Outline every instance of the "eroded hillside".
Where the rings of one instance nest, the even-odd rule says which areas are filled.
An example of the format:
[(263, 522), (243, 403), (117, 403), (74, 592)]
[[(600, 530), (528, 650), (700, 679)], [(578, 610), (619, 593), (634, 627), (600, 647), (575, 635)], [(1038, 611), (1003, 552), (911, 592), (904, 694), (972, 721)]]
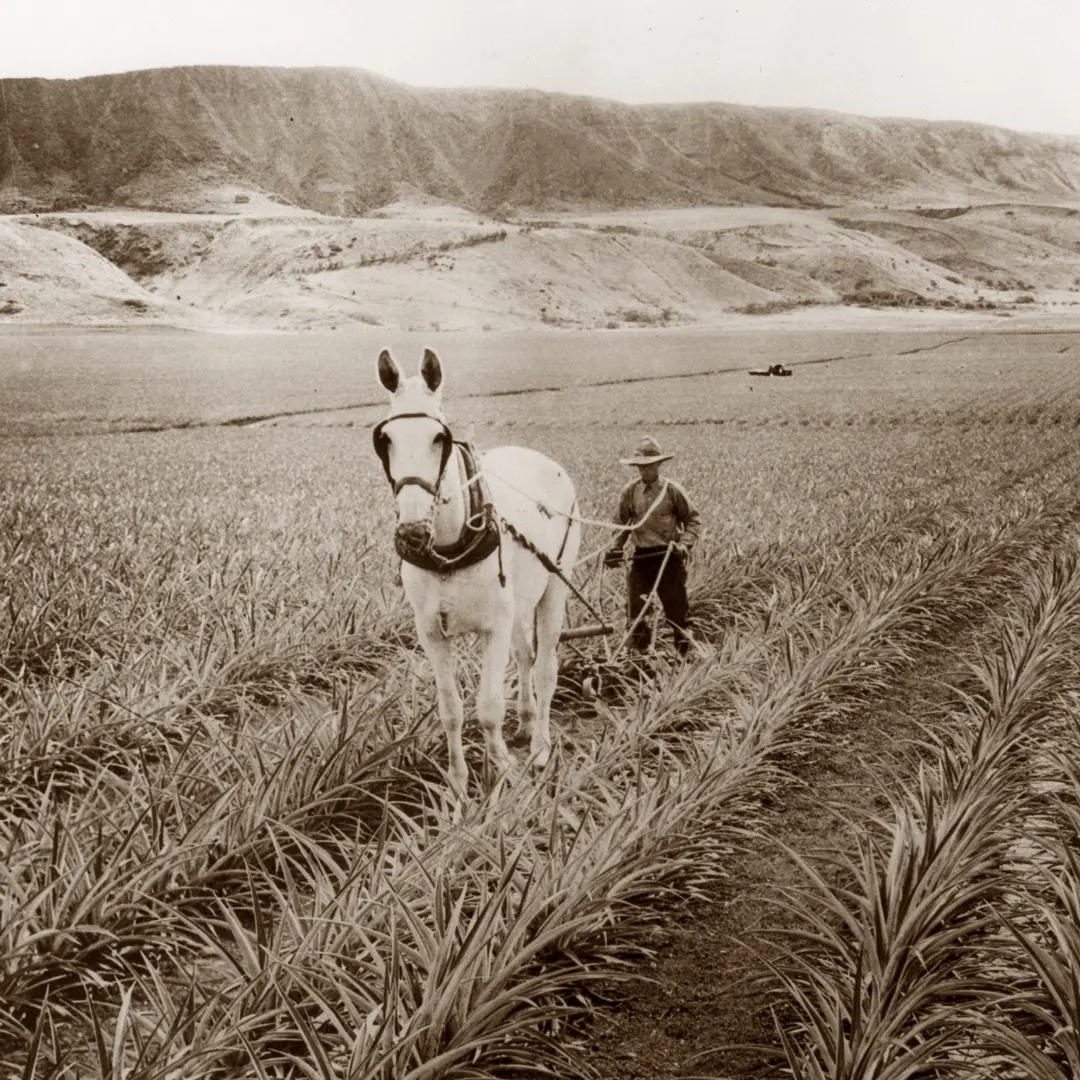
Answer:
[(108, 324), (132, 322), (191, 322), (191, 316), (174, 303), (154, 294), (90, 248), (70, 236), (15, 221), (0, 219), (0, 323), (53, 323)]
[(130, 211), (9, 217), (6, 236), (19, 238), (19, 255), (4, 257), (4, 322), (145, 321), (149, 318), (202, 325), (288, 329), (366, 324), (409, 329), (507, 329), (540, 326), (598, 328), (651, 325), (695, 325), (824, 305), (907, 307), (1009, 313), (1042, 309), (1080, 313), (1080, 211), (1066, 207), (988, 206), (929, 212), (857, 209), (827, 211), (760, 207), (604, 212), (496, 220), (412, 194), (367, 217), (162, 214)]

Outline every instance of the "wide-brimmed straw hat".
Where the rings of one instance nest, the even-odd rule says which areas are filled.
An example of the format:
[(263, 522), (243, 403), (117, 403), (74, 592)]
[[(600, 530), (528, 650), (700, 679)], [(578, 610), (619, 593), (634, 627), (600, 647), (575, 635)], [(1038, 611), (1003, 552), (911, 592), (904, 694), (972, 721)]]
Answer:
[(674, 457), (674, 454), (662, 452), (658, 443), (654, 438), (646, 436), (639, 443), (636, 449), (635, 456), (619, 460), (622, 465), (637, 466), (656, 464), (669, 460)]

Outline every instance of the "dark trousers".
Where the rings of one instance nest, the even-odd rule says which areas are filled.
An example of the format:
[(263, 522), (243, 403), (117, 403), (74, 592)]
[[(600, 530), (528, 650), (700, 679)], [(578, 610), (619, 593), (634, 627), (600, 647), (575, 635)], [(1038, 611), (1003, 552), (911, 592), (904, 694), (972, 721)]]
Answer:
[[(660, 574), (666, 548), (636, 550), (631, 560), (628, 578), (628, 616), (631, 624), (644, 607), (646, 600), (656, 584), (656, 596), (673, 631), (676, 649), (683, 656), (690, 650), (690, 640), (687, 633), (690, 612), (686, 586), (687, 578), (686, 568), (681, 557), (673, 552)], [(631, 646), (638, 651), (646, 651), (651, 643), (651, 619), (647, 612), (636, 625), (631, 636)]]

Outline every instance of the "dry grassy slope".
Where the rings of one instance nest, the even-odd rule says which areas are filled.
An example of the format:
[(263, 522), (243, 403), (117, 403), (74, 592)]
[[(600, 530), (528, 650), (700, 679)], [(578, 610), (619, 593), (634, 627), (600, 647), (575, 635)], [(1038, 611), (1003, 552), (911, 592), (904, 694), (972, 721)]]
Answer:
[(977, 284), (1004, 289), (1067, 289), (1080, 282), (1080, 245), (1075, 238), (1080, 236), (1080, 215), (1075, 211), (1049, 209), (1041, 213), (1021, 207), (1020, 229), (1014, 227), (1007, 211), (1000, 215), (967, 213), (943, 220), (916, 215), (881, 212), (834, 215), (833, 221), (847, 229), (856, 230), (882, 238)]
[(1074, 254), (1080, 254), (1080, 207), (1025, 205), (1019, 206), (1004, 204), (977, 206), (966, 209), (959, 223), (973, 226), (988, 225), (1005, 229), (1010, 232), (1039, 239)]
[[(788, 303), (835, 303), (848, 296), (874, 294), (937, 304), (1014, 303), (1023, 292), (1075, 306), (1080, 299), (1080, 214), (1056, 207), (991, 207), (926, 214), (853, 208), (841, 212), (775, 208), (717, 208), (561, 215), (548, 221), (498, 222), (402, 188), (395, 201), (368, 218), (191, 215), (124, 212), (46, 215), (21, 219), (79, 239), (122, 269), (153, 295), (181, 305), (182, 321), (199, 318), (226, 325), (269, 327), (335, 326), (358, 322), (417, 329), (513, 328), (543, 325), (580, 327), (715, 322), (743, 309), (770, 310)], [(74, 286), (80, 267), (86, 268), (86, 291), (93, 295), (102, 261), (85, 249), (80, 261), (39, 266), (37, 277), (67, 276), (68, 317), (57, 306), (54, 321), (78, 322), (84, 317)], [(6, 318), (37, 318), (29, 312)]]
[(0, 322), (55, 323), (144, 323), (181, 321), (184, 317), (178, 304), (165, 302), (150, 293), (100, 255), (71, 237), (22, 224), (0, 220)]
[(82, 203), (195, 210), (221, 206), (222, 192), (234, 190), (332, 213), (353, 214), (386, 203), (401, 182), (452, 204), (494, 209), (751, 203), (841, 205), (855, 201), (1055, 200), (1080, 197), (1080, 139), (1027, 135), (978, 125), (871, 119), (816, 111), (709, 104), (644, 106), (531, 91), (420, 90), (356, 70), (195, 67), (151, 70), (76, 80), (5, 79), (0, 124), (9, 136), (0, 145), (0, 209), (30, 209)]
[(933, 300), (952, 295), (964, 301), (974, 296), (974, 289), (967, 283), (949, 280), (942, 267), (894, 238), (878, 237), (823, 216), (791, 222), (685, 235), (684, 242), (699, 248), (719, 264), (789, 299), (805, 299), (821, 302), (834, 302), (846, 296), (868, 290), (904, 294)]
[(1062, 304), (1080, 299), (1080, 210), (1068, 207), (1001, 204), (996, 206), (955, 207), (947, 210), (892, 211), (853, 207), (842, 211), (796, 211), (771, 208), (705, 208), (680, 212), (658, 211), (563, 215), (563, 219), (593, 228), (620, 230), (667, 237), (698, 248), (729, 270), (785, 297), (828, 301), (862, 291), (895, 292), (937, 301), (953, 297), (964, 303), (978, 293), (991, 300), (1009, 302), (1017, 291), (1048, 295), (1053, 289)]
[(364, 269), (345, 269), (320, 276), (317, 295), (325, 298), (327, 291), (362, 305), (368, 315), (395, 326), (444, 329), (512, 328), (538, 325), (601, 327), (611, 325), (692, 322), (731, 308), (768, 300), (775, 295), (713, 264), (696, 251), (667, 240), (648, 237), (619, 237), (572, 229), (511, 230), (504, 241), (453, 250), (428, 259)]

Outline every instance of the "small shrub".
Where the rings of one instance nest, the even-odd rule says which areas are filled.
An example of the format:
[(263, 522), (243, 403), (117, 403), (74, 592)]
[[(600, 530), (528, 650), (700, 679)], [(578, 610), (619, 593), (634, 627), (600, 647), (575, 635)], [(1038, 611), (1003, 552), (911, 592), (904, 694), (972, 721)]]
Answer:
[(860, 306), (879, 307), (905, 307), (916, 306), (928, 303), (914, 292), (885, 290), (878, 290), (859, 291), (842, 296), (843, 303)]
[(658, 312), (653, 312), (643, 309), (636, 308), (626, 309), (619, 309), (609, 314), (625, 323), (642, 326), (663, 326), (678, 320), (679, 314), (674, 308), (664, 307)]
[(790, 311), (799, 307), (812, 306), (815, 301), (805, 298), (798, 300), (779, 299), (761, 302), (753, 302), (743, 306), (732, 309), (735, 313), (751, 315), (765, 315)]

